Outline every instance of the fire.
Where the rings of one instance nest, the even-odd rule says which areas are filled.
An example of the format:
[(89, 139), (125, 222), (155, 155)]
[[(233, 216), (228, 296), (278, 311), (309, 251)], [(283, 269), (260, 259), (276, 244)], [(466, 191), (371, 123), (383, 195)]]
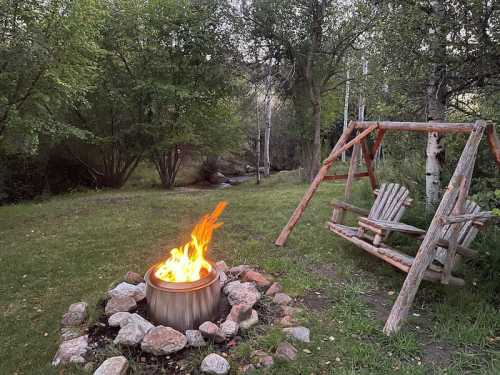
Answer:
[(212, 267), (205, 257), (213, 231), (223, 225), (223, 222), (217, 222), (217, 220), (228, 203), (220, 201), (212, 213), (204, 215), (196, 225), (191, 234), (191, 241), (187, 243), (182, 247), (172, 249), (170, 252), (170, 257), (159, 265), (156, 270), (155, 276), (160, 279), (169, 282), (190, 282), (198, 280), (202, 277), (205, 272), (210, 272)]

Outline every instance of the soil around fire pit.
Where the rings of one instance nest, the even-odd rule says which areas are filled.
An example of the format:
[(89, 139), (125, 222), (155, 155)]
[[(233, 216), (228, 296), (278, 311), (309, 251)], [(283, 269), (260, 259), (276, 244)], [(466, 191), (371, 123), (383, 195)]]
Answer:
[[(126, 357), (131, 364), (133, 373), (137, 371), (141, 374), (162, 374), (183, 375), (197, 373), (196, 362), (192, 359), (198, 357), (200, 350), (196, 348), (187, 347), (176, 353), (165, 356), (156, 356), (142, 351), (140, 347), (117, 346), (113, 342), (121, 327), (112, 327), (108, 325), (108, 318), (104, 312), (107, 301), (103, 297), (96, 306), (96, 313), (98, 317), (95, 323), (90, 326), (88, 331), (90, 351), (87, 353), (86, 360), (98, 365), (111, 356), (122, 355)], [(264, 296), (252, 307), (259, 313), (259, 324), (252, 328), (253, 334), (261, 334), (281, 316), (281, 310), (279, 306), (273, 303), (271, 298)], [(248, 333), (244, 331), (231, 340), (220, 343), (210, 342), (211, 350), (219, 354), (230, 353), (232, 349), (246, 338)], [(225, 320), (231, 309), (230, 305), (225, 294), (221, 292), (218, 308), (218, 317), (212, 321), (219, 325)], [(137, 303), (137, 309), (135, 313), (154, 323), (148, 312), (147, 303), (145, 299)]]

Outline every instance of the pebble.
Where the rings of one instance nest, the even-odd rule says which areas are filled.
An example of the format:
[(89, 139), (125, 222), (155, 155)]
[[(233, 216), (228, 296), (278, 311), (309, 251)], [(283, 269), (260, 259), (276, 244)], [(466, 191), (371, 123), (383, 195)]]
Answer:
[(307, 328), (302, 326), (299, 326), (295, 327), (283, 328), (283, 332), (288, 336), (305, 343), (309, 343), (310, 341), (310, 330)]
[(85, 361), (84, 357), (88, 350), (88, 335), (84, 335), (73, 339), (62, 342), (52, 362), (52, 366), (57, 366), (61, 364), (74, 363), (84, 363)]
[(276, 293), (273, 299), (273, 302), (280, 305), (288, 305), (292, 300), (292, 298), (286, 294), (279, 292), (281, 293)]
[(265, 294), (267, 296), (271, 297), (278, 293), (282, 291), (282, 288), (280, 284), (276, 282), (275, 282), (268, 288)]
[(295, 347), (287, 342), (281, 342), (278, 346), (275, 354), (276, 358), (281, 360), (288, 361), (293, 361), (296, 359), (298, 351)]
[(127, 373), (129, 366), (128, 360), (123, 356), (117, 356), (106, 359), (97, 369), (93, 375), (124, 375)]
[(70, 305), (67, 312), (65, 313), (61, 322), (61, 327), (67, 327), (78, 326), (84, 323), (88, 316), (88, 307), (87, 303), (83, 302), (79, 302)]
[(156, 326), (147, 332), (142, 341), (141, 348), (144, 352), (147, 352), (157, 356), (175, 353), (183, 349), (187, 343), (187, 338), (181, 333), (170, 327)]
[(207, 345), (207, 344), (203, 337), (202, 333), (198, 330), (186, 330), (185, 335), (187, 339), (187, 345), (193, 347), (202, 347)]
[(119, 312), (128, 312), (133, 310), (137, 308), (137, 305), (135, 299), (129, 296), (115, 296), (110, 299), (107, 303), (105, 309), (105, 315), (109, 316), (113, 315)]
[(215, 353), (211, 353), (204, 358), (201, 364), (200, 370), (205, 373), (209, 374), (220, 375), (225, 375), (229, 373), (230, 367), (229, 363), (226, 359), (219, 355)]
[(199, 330), (203, 336), (205, 338), (210, 339), (217, 343), (221, 343), (224, 342), (226, 338), (224, 333), (215, 323), (208, 321), (206, 322), (205, 322), (199, 326)]
[(250, 318), (239, 323), (239, 325), (240, 329), (244, 331), (249, 329), (258, 323), (259, 320), (257, 311), (256, 310), (252, 310), (251, 316)]

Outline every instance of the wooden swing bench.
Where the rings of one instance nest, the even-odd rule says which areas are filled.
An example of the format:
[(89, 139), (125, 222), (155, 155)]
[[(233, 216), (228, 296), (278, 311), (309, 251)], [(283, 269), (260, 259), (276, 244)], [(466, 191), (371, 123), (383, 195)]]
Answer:
[[(468, 247), (486, 220), (492, 216), (490, 212), (482, 212), (477, 204), (467, 199), (479, 144), (485, 132), (494, 161), (500, 168), (500, 143), (493, 124), (479, 120), (474, 123), (402, 122), (374, 121), (351, 121), (326, 159), (295, 210), (275, 241), (276, 246), (283, 246), (318, 188), (323, 181), (346, 180), (344, 202), (335, 202), (332, 217), (327, 226), (332, 232), (403, 271), (407, 273), (406, 278), (384, 327), (384, 332), (389, 335), (398, 331), (407, 316), (422, 279), (460, 286), (464, 284), (464, 280), (451, 274), (456, 262), (460, 256), (471, 257), (477, 254)], [(373, 167), (374, 157), (382, 142), (385, 132), (399, 132), (456, 133), (469, 134), (468, 140), (427, 231), (400, 222), (404, 212), (412, 203), (407, 188), (396, 184), (383, 184), (377, 191), (377, 181)], [(354, 179), (368, 177), (376, 198), (370, 211), (351, 205), (352, 186)], [(415, 258), (391, 247), (384, 242), (392, 232), (403, 233), (421, 241)], [(328, 171), (340, 154), (352, 148), (352, 153), (348, 175), (328, 175)], [(358, 215), (357, 226), (348, 226), (343, 224), (343, 216), (346, 211), (352, 212)], [(357, 171), (357, 158), (361, 151), (366, 167), (365, 171)], [(369, 134), (376, 132), (372, 145), (368, 144)]]
[[(399, 221), (402, 217), (407, 207), (411, 205), (412, 201), (409, 197), (409, 192), (407, 188), (397, 184), (382, 184), (380, 189), (374, 191), (376, 198), (369, 211), (344, 202), (334, 202), (332, 217), (327, 224), (328, 229), (353, 244), (399, 269), (404, 272), (408, 273), (415, 258), (389, 246), (382, 242), (393, 232), (397, 232), (414, 237), (420, 240), (425, 237), (426, 231)], [(464, 280), (444, 272), (444, 267), (446, 256), (453, 233), (451, 223), (443, 228), (442, 237), (435, 242), (438, 258), (436, 262), (431, 263), (425, 272), (423, 279), (434, 282), (439, 282), (456, 286), (461, 286), (465, 284)], [(464, 215), (481, 215), (474, 220), (464, 221), (459, 224), (457, 241), (455, 248), (457, 256), (474, 257), (478, 254), (467, 247), (474, 239), (478, 231), (484, 224), (486, 218), (484, 213), (480, 213), (480, 207), (472, 201), (467, 201), (464, 208)], [(358, 215), (358, 226), (354, 227), (343, 225), (337, 221), (343, 217), (343, 211), (349, 211)], [(451, 270), (457, 259), (451, 259), (452, 263)]]

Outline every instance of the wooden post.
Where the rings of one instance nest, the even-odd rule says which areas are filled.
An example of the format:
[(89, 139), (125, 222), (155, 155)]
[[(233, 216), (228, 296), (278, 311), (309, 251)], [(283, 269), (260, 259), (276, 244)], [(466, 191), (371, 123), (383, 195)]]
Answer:
[(377, 184), (376, 177), (373, 168), (373, 159), (374, 155), (369, 149), (366, 140), (363, 140), (361, 144), (362, 144), (362, 153), (367, 169), (367, 170), (369, 177), (372, 190), (376, 190)]
[[(455, 259), (458, 242), (458, 238), (461, 226), (459, 223), (451, 224), (450, 232), (449, 245), (446, 254), (446, 258), (444, 264), (441, 281), (442, 284), (448, 284), (451, 277), (451, 273), (455, 263)], [(453, 209), (452, 214), (456, 215), (460, 215), (464, 213), (464, 205), (467, 199), (473, 167), (472, 167), (467, 175), (468, 176), (462, 176), (460, 183), (458, 198)]]
[(294, 211), (288, 222), (282, 230), (275, 242), (275, 245), (279, 246), (283, 246), (294, 227), (300, 219), (304, 211), (312, 197), (326, 175), (333, 162), (340, 156), (342, 152), (348, 149), (361, 140), (368, 136), (376, 127), (376, 125), (365, 130), (355, 138), (349, 142), (347, 142), (348, 137), (349, 137), (354, 129), (356, 123), (352, 120), (346, 131), (342, 134), (337, 143), (332, 150), (328, 158), (324, 160), (323, 164), (313, 181), (308, 188), (299, 204)]
[[(357, 162), (360, 150), (360, 146), (359, 143), (356, 143), (353, 148), (350, 161), (348, 174), (345, 187), (344, 198), (344, 202), (350, 202), (352, 194), (352, 185), (355, 178), (356, 171), (357, 167)], [(337, 213), (336, 217), (332, 217), (332, 221), (338, 223), (342, 223), (343, 221), (345, 210), (340, 209), (336, 211)]]
[(486, 124), (484, 121), (477, 121), (471, 132), (469, 139), (463, 151), (454, 173), (445, 192), (424, 239), (415, 258), (396, 301), (386, 322), (384, 328), (384, 333), (390, 335), (398, 331), (403, 321), (406, 317), (412, 304), (419, 286), (424, 276), (426, 270), (433, 260), (435, 253), (436, 244), (442, 232), (443, 226), (441, 218), (449, 213), (457, 198), (460, 184), (461, 176), (466, 176), (474, 165), (479, 143), (480, 143)]

